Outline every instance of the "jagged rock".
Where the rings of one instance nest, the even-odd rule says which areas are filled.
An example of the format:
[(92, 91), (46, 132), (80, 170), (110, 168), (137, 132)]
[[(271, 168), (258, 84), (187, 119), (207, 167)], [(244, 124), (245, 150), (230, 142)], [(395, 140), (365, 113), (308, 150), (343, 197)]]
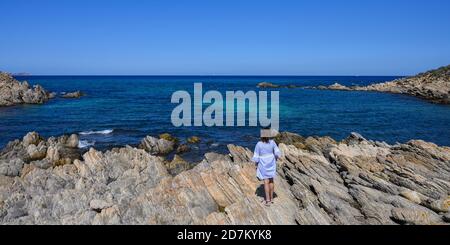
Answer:
[(179, 141), (179, 139), (167, 133), (166, 133), (159, 135), (159, 138), (162, 139), (173, 142), (173, 143), (177, 144)]
[(103, 200), (102, 200), (95, 199), (91, 201), (89, 205), (91, 209), (97, 212), (101, 211), (101, 210), (109, 208), (113, 206), (111, 203)]
[(62, 136), (58, 138), (51, 137), (47, 141), (36, 132), (31, 132), (23, 137), (22, 141), (18, 140), (10, 142), (0, 154), (0, 174), (11, 176), (20, 176), (22, 174), (22, 169), (27, 163), (39, 168), (47, 169), (53, 166), (71, 164), (76, 159), (80, 159), (80, 153), (78, 148), (73, 147), (78, 139), (78, 135), (66, 136)]
[[(327, 147), (322, 146), (319, 139), (316, 144), (318, 150), (304, 150), (282, 144), (280, 147), (284, 153), (283, 168), (283, 173), (292, 185), (294, 193), (303, 193), (295, 195), (305, 208), (296, 215), (299, 223), (311, 221), (323, 224), (332, 223), (343, 224), (394, 224), (399, 223), (432, 224), (439, 223), (439, 213), (445, 210), (437, 207), (445, 207), (444, 203), (450, 189), (448, 173), (450, 162), (448, 158), (449, 149), (421, 141), (412, 141), (407, 144), (391, 146), (385, 143), (369, 141), (355, 133), (339, 144), (325, 139)], [(427, 220), (418, 220), (416, 216), (418, 213), (427, 215)], [(326, 189), (318, 183), (326, 183)], [(333, 203), (342, 203), (338, 206), (330, 205)], [(401, 212), (392, 210), (401, 207)], [(433, 202), (424, 202), (431, 198)], [(315, 221), (313, 217), (322, 217)], [(304, 186), (303, 190), (298, 188)], [(315, 190), (310, 193), (310, 189)]]
[[(283, 179), (276, 180), (276, 184), (281, 189), (277, 191), (277, 199), (273, 207), (269, 208), (263, 206), (261, 202), (261, 186), (255, 175), (255, 165), (250, 162), (233, 162), (228, 156), (214, 157), (210, 154), (209, 161), (202, 163), (190, 170), (184, 171), (172, 178), (164, 166), (164, 159), (153, 156), (143, 150), (127, 147), (103, 153), (92, 149), (83, 156), (83, 161), (75, 160), (73, 164), (61, 166), (45, 170), (38, 168), (31, 168), (21, 181), (16, 182), (2, 181), (0, 191), (1, 200), (8, 204), (0, 220), (1, 224), (211, 224), (217, 222), (225, 224), (295, 224), (294, 216), (296, 204)], [(245, 159), (251, 152), (242, 148), (229, 146), (240, 151), (234, 151), (235, 159)], [(240, 157), (236, 154), (245, 154)]]
[(190, 164), (178, 155), (177, 156), (176, 154), (171, 162), (167, 162), (165, 165), (167, 169), (172, 175), (176, 175), (190, 168)]
[(59, 147), (61, 146), (49, 146), (47, 150), (46, 159), (47, 159), (51, 162), (58, 163), (60, 160)]
[(39, 144), (39, 146), (33, 145), (35, 144), (31, 144), (27, 146), (27, 151), (29, 158), (28, 158), (30, 161), (41, 160), (45, 158), (47, 154), (47, 146), (46, 148), (45, 144)]
[(17, 159), (11, 159), (3, 160), (5, 159), (0, 159), (0, 175), (9, 176), (19, 176), (22, 169), (25, 163), (22, 159), (15, 158)]
[(30, 145), (38, 145), (39, 143), (42, 139), (38, 133), (34, 132), (31, 132), (29, 133), (23, 137), (22, 144), (26, 147)]
[(420, 210), (415, 210), (398, 208), (394, 208), (392, 211), (392, 218), (398, 222), (403, 223), (401, 224), (422, 225), (433, 225), (442, 223), (441, 220), (438, 215), (436, 215), (432, 213)]
[[(30, 163), (30, 166), (34, 166), (37, 167), (41, 169), (46, 169), (50, 168), (54, 166), (54, 163), (48, 159), (44, 159), (37, 161), (33, 161), (31, 165)], [(22, 171), (22, 176), (24, 173), (24, 171)]]
[(66, 143), (66, 146), (72, 148), (77, 148), (79, 144), (79, 139), (78, 135), (74, 134), (72, 134), (68, 139)]
[(41, 104), (47, 102), (50, 98), (50, 94), (46, 91), (39, 85), (36, 85), (31, 88), (28, 82), (20, 82), (15, 79), (8, 73), (0, 72), (0, 106), (10, 106), (20, 104)]
[(290, 145), (303, 144), (305, 140), (305, 138), (299, 135), (287, 132), (280, 132), (275, 139), (276, 143), (278, 144), (283, 143), (287, 145)]
[(158, 155), (166, 155), (173, 151), (175, 146), (175, 142), (169, 141), (165, 139), (159, 139), (149, 136), (148, 136), (142, 140), (140, 146), (139, 145), (140, 148), (145, 150), (151, 154)]
[[(25, 163), (19, 157), (27, 152), (20, 141), (11, 142), (0, 154), (0, 224), (254, 224), (406, 224), (433, 225), (449, 222), (450, 164), (450, 148), (421, 141), (411, 141), (405, 144), (388, 145), (382, 142), (373, 142), (355, 133), (339, 143), (328, 137), (304, 137), (285, 133), (282, 137), (286, 143), (279, 144), (282, 155), (278, 162), (278, 175), (275, 179), (276, 191), (275, 203), (269, 207), (262, 205), (264, 189), (256, 177), (256, 165), (251, 162), (252, 152), (240, 146), (228, 145), (229, 155), (207, 153), (203, 161), (191, 168), (171, 174), (169, 164), (189, 164), (177, 157), (169, 163), (163, 158), (149, 154), (148, 149), (158, 148), (158, 139), (146, 137), (142, 144), (152, 146), (146, 150), (127, 147), (101, 152), (91, 149), (83, 155), (82, 160), (74, 160), (73, 164), (45, 166), (47, 159)], [(40, 141), (50, 149), (67, 146), (68, 136)], [(299, 142), (305, 145), (304, 149), (294, 146)], [(6, 160), (5, 156), (16, 158)]]
[(422, 199), (419, 193), (418, 193), (414, 191), (409, 190), (405, 190), (401, 192), (400, 191), (400, 195), (405, 198), (412, 202), (417, 204), (421, 204), (422, 203)]
[(425, 204), (423, 204), (436, 212), (441, 212), (445, 213), (450, 212), (450, 196), (443, 199), (437, 200), (433, 200), (429, 201), (429, 203)]
[(327, 89), (334, 90), (349, 90), (351, 89), (338, 83), (335, 83), (327, 87)]

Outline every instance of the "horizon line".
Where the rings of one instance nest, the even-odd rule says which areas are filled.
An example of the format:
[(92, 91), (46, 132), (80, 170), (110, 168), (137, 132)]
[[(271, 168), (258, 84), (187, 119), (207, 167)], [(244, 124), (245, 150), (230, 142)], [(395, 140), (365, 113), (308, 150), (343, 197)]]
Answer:
[(131, 75), (121, 74), (65, 74), (31, 74), (9, 73), (13, 76), (25, 77), (40, 76), (100, 76), (109, 76), (126, 77), (124, 76), (133, 77), (146, 77), (144, 76), (151, 77), (259, 77), (318, 77), (404, 77), (415, 76), (413, 75), (293, 75), (289, 74), (277, 75), (262, 75), (254, 74), (250, 75), (228, 74), (195, 74), (183, 75), (177, 74), (179, 75), (164, 74), (160, 75), (152, 74), (135, 74)]

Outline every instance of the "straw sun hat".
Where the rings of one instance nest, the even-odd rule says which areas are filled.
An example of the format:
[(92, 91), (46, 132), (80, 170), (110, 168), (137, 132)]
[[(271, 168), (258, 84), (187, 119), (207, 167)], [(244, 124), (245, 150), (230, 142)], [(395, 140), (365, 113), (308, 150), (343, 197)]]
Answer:
[(261, 138), (274, 138), (280, 133), (277, 130), (273, 129), (261, 129)]

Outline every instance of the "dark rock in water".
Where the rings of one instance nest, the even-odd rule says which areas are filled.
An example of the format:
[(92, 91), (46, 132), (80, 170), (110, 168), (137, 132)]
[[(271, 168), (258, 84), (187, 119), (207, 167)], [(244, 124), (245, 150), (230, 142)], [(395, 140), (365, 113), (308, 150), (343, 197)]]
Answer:
[(176, 144), (179, 142), (179, 139), (175, 137), (168, 133), (166, 133), (159, 135), (160, 140), (161, 139), (164, 139), (168, 141), (170, 141)]
[(191, 148), (186, 144), (181, 144), (181, 145), (177, 147), (176, 153), (179, 154), (187, 153), (187, 152), (191, 151)]
[(257, 87), (260, 88), (279, 88), (282, 86), (280, 85), (279, 85), (267, 82), (262, 82), (258, 84)]
[(13, 78), (10, 74), (6, 73), (0, 72), (0, 107), (5, 106), (10, 106), (20, 104), (42, 104), (46, 102), (51, 98), (51, 94), (42, 87), (40, 85), (36, 85), (32, 87), (26, 82), (20, 82)]
[(289, 84), (291, 85), (280, 85), (268, 82), (262, 82), (257, 85), (258, 88), (273, 88), (271, 89), (280, 88), (290, 88), (290, 89), (299, 87), (300, 86)]
[(74, 92), (66, 93), (62, 93), (61, 97), (64, 98), (72, 98), (76, 99), (77, 98), (81, 98), (81, 97), (86, 95), (80, 91), (76, 91)]
[[(29, 162), (28, 146), (38, 159), (40, 147), (67, 147), (74, 144), (75, 137), (66, 136), (44, 140), (38, 135), (32, 133), (26, 137), (26, 148), (20, 140), (10, 142), (0, 155), (0, 224), (230, 224), (255, 224), (259, 225), (282, 224), (355, 224), (402, 224), (437, 225), (449, 222), (450, 164), (450, 148), (418, 140), (414, 140), (404, 144), (389, 145), (385, 143), (371, 141), (355, 133), (339, 143), (329, 137), (303, 137), (289, 133), (281, 133), (278, 140), (282, 155), (278, 162), (277, 175), (275, 179), (276, 197), (270, 208), (262, 205), (263, 195), (261, 182), (257, 180), (255, 164), (250, 161), (253, 154), (249, 149), (233, 145), (228, 145), (229, 154), (207, 153), (202, 161), (194, 167), (178, 156), (169, 162), (161, 157), (151, 155), (147, 151), (127, 146), (103, 153), (92, 148), (81, 159), (62, 166), (47, 163), (53, 162), (53, 156)], [(142, 143), (148, 149), (160, 148), (159, 141), (174, 142), (148, 137)], [(297, 142), (303, 144), (303, 148), (296, 147)]]
[(200, 138), (196, 136), (193, 136), (187, 139), (187, 141), (188, 143), (193, 144), (197, 144), (201, 142), (201, 139)]

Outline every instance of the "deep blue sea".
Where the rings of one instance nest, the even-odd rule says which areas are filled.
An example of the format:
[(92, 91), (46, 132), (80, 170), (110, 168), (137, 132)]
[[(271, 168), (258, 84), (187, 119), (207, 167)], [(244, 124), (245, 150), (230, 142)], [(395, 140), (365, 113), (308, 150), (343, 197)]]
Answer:
[[(96, 148), (104, 149), (116, 146), (137, 145), (145, 135), (157, 135), (167, 132), (182, 139), (194, 135), (202, 138), (202, 144), (190, 154), (198, 155), (207, 151), (223, 151), (228, 143), (252, 147), (257, 140), (259, 129), (251, 127), (213, 127), (185, 127), (177, 128), (171, 125), (171, 112), (178, 105), (170, 103), (172, 93), (179, 90), (186, 90), (193, 94), (193, 83), (203, 82), (203, 90), (217, 90), (223, 92), (240, 90), (244, 91), (257, 90), (256, 85), (262, 81), (284, 84), (309, 85), (328, 85), (338, 82), (345, 85), (361, 85), (392, 80), (399, 77), (310, 77), (202, 76), (33, 76), (16, 78), (20, 80), (26, 80), (33, 84), (40, 84), (49, 91), (58, 92), (67, 92), (80, 90), (88, 95), (79, 99), (66, 99), (56, 98), (43, 105), (24, 105), (0, 109), (0, 147), (5, 146), (7, 142), (21, 137), (30, 131), (36, 131), (46, 137), (74, 133), (82, 133), (81, 138), (85, 144), (95, 144)], [(336, 139), (343, 139), (353, 132), (357, 132), (370, 139), (391, 143), (406, 142), (411, 139), (421, 139), (443, 145), (450, 146), (450, 106), (433, 104), (410, 96), (370, 92), (352, 92), (299, 89), (280, 89), (280, 130), (298, 133), (304, 136), (330, 136)]]

